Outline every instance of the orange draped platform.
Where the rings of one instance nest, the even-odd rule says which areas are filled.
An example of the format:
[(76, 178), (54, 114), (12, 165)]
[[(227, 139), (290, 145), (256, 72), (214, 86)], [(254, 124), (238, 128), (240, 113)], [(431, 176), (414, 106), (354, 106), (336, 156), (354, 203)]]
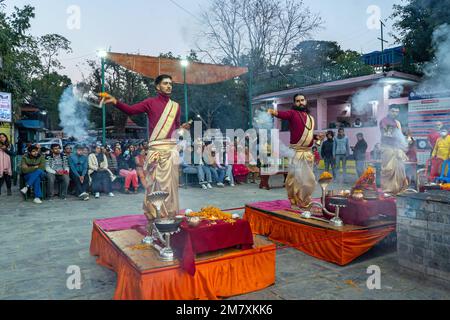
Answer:
[(180, 268), (178, 262), (163, 262), (158, 259), (156, 250), (152, 249), (136, 250), (143, 237), (138, 231), (132, 229), (110, 232), (106, 232), (94, 223), (90, 249), (91, 255), (98, 257), (97, 263), (112, 270), (117, 273), (117, 284), (114, 296), (115, 300), (171, 300), (216, 299), (243, 294), (263, 289), (275, 283), (275, 262), (276, 246), (261, 237), (255, 236), (255, 244), (253, 249), (245, 250), (230, 249), (203, 255), (196, 260), (196, 271), (195, 276), (191, 276)]
[(269, 212), (246, 205), (244, 218), (250, 223), (253, 232), (257, 234), (269, 237), (269, 239), (291, 246), (310, 255), (319, 259), (341, 265), (346, 265), (358, 257), (366, 252), (395, 230), (395, 222), (378, 222), (371, 226), (364, 227), (352, 226), (334, 227), (325, 222), (303, 219), (297, 214), (284, 211)]

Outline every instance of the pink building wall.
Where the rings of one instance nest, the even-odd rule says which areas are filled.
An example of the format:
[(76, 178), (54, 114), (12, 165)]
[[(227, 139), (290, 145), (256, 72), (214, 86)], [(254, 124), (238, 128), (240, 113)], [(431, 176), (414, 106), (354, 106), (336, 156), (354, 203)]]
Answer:
[[(337, 117), (343, 116), (342, 113), (349, 104), (349, 103), (334, 105), (328, 105), (327, 98), (348, 95), (350, 97), (363, 88), (356, 88), (358, 89), (336, 91), (335, 92), (317, 96), (312, 95), (307, 97), (309, 102), (309, 107), (311, 111), (311, 115), (316, 119), (316, 132), (324, 132), (328, 130), (333, 130), (337, 135), (337, 129), (328, 129), (329, 123), (334, 121)], [(368, 152), (372, 151), (375, 145), (380, 142), (381, 136), (378, 124), (388, 113), (388, 106), (392, 104), (408, 104), (408, 98), (389, 99), (389, 93), (387, 89), (380, 88), (380, 94), (379, 103), (376, 114), (377, 126), (373, 127), (351, 128), (345, 128), (346, 136), (349, 138), (350, 146), (354, 146), (357, 142), (356, 133), (363, 133), (365, 139), (368, 145)], [(275, 99), (278, 110), (286, 110), (290, 108), (292, 104), (292, 97)], [(280, 138), (283, 143), (288, 146), (290, 139), (290, 132), (280, 132)], [(275, 122), (275, 128), (281, 129), (281, 120), (277, 119)]]

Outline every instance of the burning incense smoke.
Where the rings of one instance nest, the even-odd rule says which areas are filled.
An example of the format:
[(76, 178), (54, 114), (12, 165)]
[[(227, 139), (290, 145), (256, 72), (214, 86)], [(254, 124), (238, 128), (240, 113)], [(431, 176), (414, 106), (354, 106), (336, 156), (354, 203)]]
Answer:
[(88, 129), (90, 124), (88, 118), (88, 110), (87, 104), (81, 101), (82, 96), (79, 90), (75, 87), (69, 86), (63, 93), (60, 99), (58, 107), (60, 120), (61, 120), (60, 125), (67, 136), (76, 138), (78, 140), (86, 139), (88, 135)]
[(424, 95), (428, 92), (442, 92), (450, 90), (450, 25), (444, 24), (436, 28), (432, 37), (432, 44), (435, 55), (433, 60), (425, 64), (423, 69), (425, 74), (424, 79), (420, 84), (417, 91)]
[(268, 130), (273, 129), (274, 125), (273, 119), (271, 115), (268, 114), (266, 108), (262, 108), (255, 111), (255, 115), (253, 120), (254, 126), (257, 129), (266, 129)]

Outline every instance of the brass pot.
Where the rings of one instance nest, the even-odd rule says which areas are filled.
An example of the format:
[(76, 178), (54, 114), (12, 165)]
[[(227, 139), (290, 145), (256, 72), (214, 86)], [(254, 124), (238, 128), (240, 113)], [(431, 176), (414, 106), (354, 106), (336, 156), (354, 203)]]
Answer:
[(355, 192), (352, 194), (352, 198), (356, 200), (363, 200), (364, 198), (364, 194), (361, 192)]

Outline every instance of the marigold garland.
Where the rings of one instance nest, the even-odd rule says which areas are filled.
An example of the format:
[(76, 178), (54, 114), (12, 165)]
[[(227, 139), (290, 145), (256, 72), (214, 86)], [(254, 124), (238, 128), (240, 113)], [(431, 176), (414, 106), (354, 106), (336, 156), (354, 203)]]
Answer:
[(237, 220), (233, 219), (231, 214), (223, 212), (219, 208), (211, 206), (207, 206), (209, 207), (202, 208), (200, 212), (194, 212), (187, 215), (187, 216), (192, 217), (199, 217), (203, 219), (210, 220), (210, 221), (221, 220), (228, 223), (235, 223), (236, 221)]

